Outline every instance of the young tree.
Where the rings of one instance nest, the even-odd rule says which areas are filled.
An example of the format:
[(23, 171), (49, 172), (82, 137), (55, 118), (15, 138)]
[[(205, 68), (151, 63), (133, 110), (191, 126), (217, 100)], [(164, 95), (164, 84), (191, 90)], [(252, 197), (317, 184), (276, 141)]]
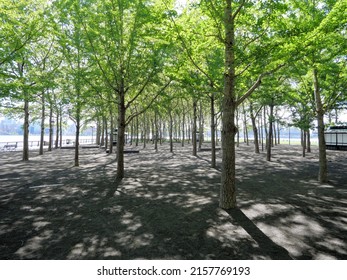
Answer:
[(40, 43), (41, 37), (45, 31), (42, 17), (44, 13), (45, 6), (42, 1), (33, 1), (19, 1), (15, 2), (9, 1), (3, 1), (0, 5), (0, 11), (2, 22), (0, 33), (1, 40), (0, 47), (0, 86), (2, 87), (0, 98), (6, 98), (8, 102), (6, 106), (9, 109), (13, 108), (16, 110), (22, 101), (23, 112), (22, 116), (24, 120), (23, 127), (23, 161), (29, 160), (29, 103), (35, 100), (34, 96), (39, 90), (39, 66), (42, 62), (35, 61), (36, 50)]
[(147, 101), (143, 111), (136, 113), (140, 114), (150, 106), (169, 84), (170, 80), (163, 74), (164, 60), (168, 58), (167, 52), (169, 44), (165, 37), (165, 29), (163, 25), (166, 19), (164, 7), (157, 1), (144, 2), (135, 0), (131, 1), (112, 1), (108, 0), (90, 5), (85, 10), (83, 27), (89, 42), (89, 50), (92, 54), (95, 63), (101, 72), (105, 84), (109, 89), (117, 105), (117, 178), (121, 180), (124, 176), (124, 155), (125, 133), (126, 126), (135, 116), (127, 116), (128, 109), (140, 98)]
[(332, 108), (342, 94), (335, 86), (332, 87), (324, 82), (326, 77), (340, 75), (341, 71), (345, 71), (346, 42), (347, 3), (345, 0), (329, 1), (320, 1), (319, 5), (313, 1), (292, 1), (291, 3), (298, 12), (290, 14), (297, 29), (296, 39), (294, 45), (297, 49), (297, 54), (305, 63), (308, 67), (308, 73), (311, 77), (315, 103), (315, 111), (318, 127), (319, 151), (319, 171), (318, 180), (322, 183), (328, 181), (328, 171), (324, 131), (325, 127), (324, 120), (324, 116), (328, 108)]
[[(237, 130), (235, 123), (235, 114), (237, 107), (255, 91), (259, 86), (264, 76), (273, 72), (282, 66), (278, 63), (276, 58), (272, 58), (268, 55), (270, 70), (261, 72), (251, 87), (242, 95), (237, 92), (237, 79), (253, 64), (247, 63), (244, 69), (240, 68), (246, 63), (245, 60), (252, 58), (253, 61), (258, 58), (258, 63), (263, 59), (257, 56), (253, 51), (261, 46), (263, 53), (269, 47), (265, 45), (269, 40), (268, 36), (269, 32), (265, 32), (263, 24), (264, 17), (270, 16), (268, 13), (272, 12), (271, 19), (275, 16), (276, 12), (271, 5), (267, 7), (260, 3), (259, 5), (263, 6), (260, 14), (250, 10), (258, 5), (242, 1), (236, 3), (230, 0), (226, 0), (222, 6), (224, 9), (224, 16), (222, 20), (224, 27), (225, 66), (224, 75), (224, 87), (222, 111), (222, 148), (223, 152), (222, 159), (223, 166), (221, 182), (219, 206), (224, 209), (228, 209), (236, 207), (236, 185), (235, 162), (235, 137)], [(248, 14), (254, 12), (254, 20), (257, 22), (255, 30), (246, 31), (246, 25), (241, 25), (249, 23)], [(214, 13), (214, 18), (218, 19), (216, 12), (219, 1), (210, 1), (211, 9)], [(241, 49), (248, 50), (252, 53), (253, 57), (242, 56)], [(242, 36), (243, 30), (250, 38), (244, 35), (244, 40), (237, 40)], [(259, 44), (260, 37), (263, 41), (264, 45)]]

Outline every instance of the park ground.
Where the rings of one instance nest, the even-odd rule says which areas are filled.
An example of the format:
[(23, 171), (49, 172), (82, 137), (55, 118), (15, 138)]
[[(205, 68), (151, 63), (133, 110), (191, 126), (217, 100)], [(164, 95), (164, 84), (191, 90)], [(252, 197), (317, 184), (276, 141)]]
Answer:
[(281, 145), (274, 147), (272, 162), (266, 162), (264, 153), (254, 154), (252, 146), (241, 145), (237, 150), (237, 190), (238, 208), (228, 211), (218, 208), (221, 162), (221, 151), (218, 151), (217, 168), (212, 170), (209, 163), (210, 151), (199, 152), (197, 157), (191, 156), (191, 146), (181, 147), (177, 143), (174, 153), (170, 153), (167, 145), (160, 146), (157, 153), (150, 144), (145, 148), (136, 148), (141, 152), (125, 154), (126, 177), (120, 182), (115, 181), (116, 162), (114, 154), (106, 154), (104, 150), (96, 148), (81, 149), (80, 167), (73, 167), (73, 150), (61, 149), (46, 153), (42, 156), (32, 150), (30, 162), (21, 161), (21, 152), (0, 152), (0, 259), (212, 259), (347, 259), (347, 152), (328, 151), (329, 169), (329, 183), (318, 184), (318, 158), (317, 149), (302, 159), (300, 146)]

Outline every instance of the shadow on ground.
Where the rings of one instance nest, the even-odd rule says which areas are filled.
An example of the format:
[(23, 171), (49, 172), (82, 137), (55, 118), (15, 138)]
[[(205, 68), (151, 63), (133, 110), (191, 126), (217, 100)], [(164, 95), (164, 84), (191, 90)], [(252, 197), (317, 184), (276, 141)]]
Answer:
[[(290, 149), (276, 150), (273, 162), (266, 163), (262, 155), (256, 156), (247, 148), (238, 149), (238, 193), (239, 209), (225, 211), (218, 208), (220, 172), (208, 166), (208, 152), (201, 153), (199, 158), (191, 156), (188, 148), (177, 148), (173, 155), (162, 146), (160, 152), (156, 153), (149, 148), (126, 156), (126, 177), (120, 182), (114, 181), (116, 166), (112, 157), (96, 153), (79, 168), (62, 168), (61, 173), (38, 177), (25, 184), (8, 183), (0, 190), (0, 259), (7, 259), (347, 259), (347, 238), (346, 226), (347, 216), (346, 175), (338, 172), (333, 183), (325, 185), (317, 185), (312, 174), (317, 164), (314, 154), (304, 160)], [(346, 158), (335, 155), (336, 171), (346, 167)], [(58, 165), (59, 158), (54, 158)], [(6, 176), (1, 175), (4, 182)]]

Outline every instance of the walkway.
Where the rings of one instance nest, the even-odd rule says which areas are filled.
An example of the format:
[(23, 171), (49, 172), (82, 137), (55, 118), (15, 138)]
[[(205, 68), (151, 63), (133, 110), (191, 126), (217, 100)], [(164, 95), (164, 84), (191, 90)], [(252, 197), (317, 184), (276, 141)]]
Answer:
[[(98, 149), (81, 149), (81, 167), (73, 167), (73, 150), (56, 150), (43, 156), (35, 156), (27, 163), (20, 161), (20, 154), (13, 153), (11, 158), (0, 156), (0, 259), (347, 259), (347, 178), (343, 171), (346, 166), (346, 155), (329, 152), (330, 159), (334, 160), (334, 180), (331, 184), (321, 185), (317, 184), (312, 173), (317, 167), (316, 154), (309, 155), (306, 159), (301, 159), (299, 150), (283, 147), (275, 149), (273, 161), (269, 163), (265, 162), (264, 155), (254, 156), (251, 147), (238, 148), (238, 210), (225, 211), (218, 208), (220, 171), (209, 167), (209, 152), (200, 153), (198, 158), (192, 157), (189, 148), (176, 147), (172, 155), (164, 145), (157, 154), (149, 147), (138, 154), (127, 154), (125, 159), (126, 177), (120, 184), (114, 180), (116, 168), (115, 155), (109, 155)], [(220, 169), (220, 154), (217, 161)]]

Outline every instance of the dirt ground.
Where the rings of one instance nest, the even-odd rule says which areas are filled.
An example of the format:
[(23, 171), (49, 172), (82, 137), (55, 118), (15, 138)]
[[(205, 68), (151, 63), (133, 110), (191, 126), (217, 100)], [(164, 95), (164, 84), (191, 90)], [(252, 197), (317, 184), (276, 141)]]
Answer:
[(81, 149), (81, 167), (73, 167), (73, 151), (64, 149), (46, 153), (42, 156), (32, 151), (30, 162), (22, 162), (20, 152), (0, 152), (0, 259), (247, 259), (347, 259), (347, 152), (328, 151), (330, 183), (326, 184), (317, 184), (318, 164), (317, 149), (303, 159), (298, 146), (280, 145), (274, 148), (272, 162), (266, 162), (264, 153), (254, 154), (252, 146), (241, 145), (237, 150), (237, 190), (238, 208), (227, 212), (217, 207), (220, 181), (221, 155), (219, 150), (217, 170), (210, 167), (210, 151), (199, 152), (197, 157), (191, 156), (191, 146), (181, 147), (176, 143), (174, 154), (170, 153), (166, 145), (161, 146), (157, 154), (151, 145), (137, 153), (126, 154), (125, 159), (126, 176), (120, 184), (115, 181), (115, 154), (108, 155), (101, 149)]

